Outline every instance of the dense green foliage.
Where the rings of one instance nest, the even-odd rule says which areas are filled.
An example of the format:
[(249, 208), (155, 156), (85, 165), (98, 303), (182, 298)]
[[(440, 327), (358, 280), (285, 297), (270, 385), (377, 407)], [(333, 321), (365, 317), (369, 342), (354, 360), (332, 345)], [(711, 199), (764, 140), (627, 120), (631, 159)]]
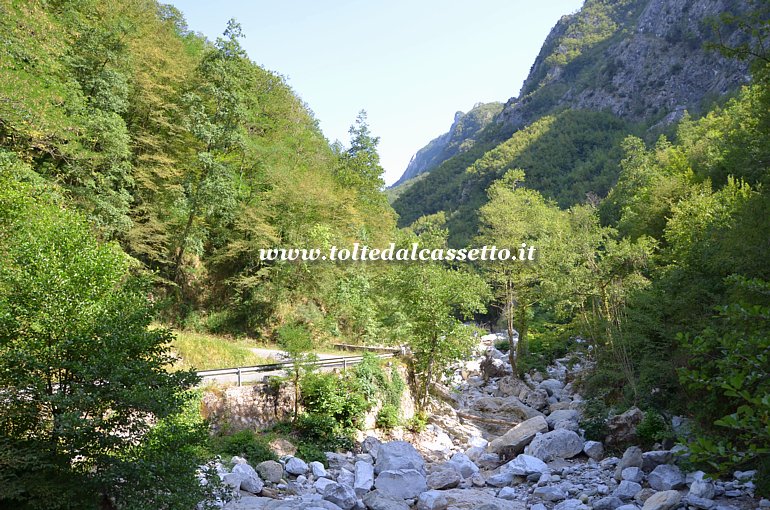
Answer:
[[(147, 298), (148, 280), (137, 273), (136, 265), (115, 245), (95, 241), (89, 226), (79, 214), (61, 209), (61, 202), (33, 172), (3, 151), (0, 155), (0, 295), (0, 386), (4, 395), (0, 418), (2, 448), (0, 501), (18, 508), (94, 508), (110, 500), (116, 508), (177, 508), (181, 505), (195, 505), (205, 495), (193, 475), (202, 459), (195, 447), (205, 435), (204, 423), (184, 419), (180, 413), (190, 397), (183, 390), (197, 381), (194, 373), (183, 371), (168, 373), (170, 331), (158, 328), (148, 329), (154, 311)], [(169, 495), (163, 489), (174, 485), (180, 489)]]

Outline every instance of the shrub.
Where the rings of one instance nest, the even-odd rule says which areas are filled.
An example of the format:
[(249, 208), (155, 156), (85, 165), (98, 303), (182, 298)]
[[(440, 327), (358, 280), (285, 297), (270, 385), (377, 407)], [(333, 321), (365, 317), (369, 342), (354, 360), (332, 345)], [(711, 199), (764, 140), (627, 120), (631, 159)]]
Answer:
[(399, 409), (391, 404), (385, 404), (378, 413), (376, 420), (376, 426), (381, 429), (390, 430), (399, 425)]
[(637, 427), (637, 436), (642, 446), (646, 448), (650, 448), (656, 443), (661, 443), (667, 440), (671, 440), (674, 436), (673, 431), (663, 416), (654, 410), (649, 410), (644, 413), (644, 417)]
[(583, 419), (580, 423), (580, 427), (585, 430), (585, 438), (588, 440), (603, 441), (609, 431), (607, 425), (607, 418), (609, 414), (609, 410), (602, 400), (594, 398), (586, 401), (583, 406)]
[(419, 433), (425, 430), (427, 423), (427, 415), (423, 412), (417, 412), (412, 418), (407, 421), (405, 427), (410, 431), (415, 433)]
[(252, 464), (256, 464), (263, 461), (270, 460), (278, 460), (276, 456), (270, 448), (267, 439), (257, 434), (251, 430), (243, 430), (230, 435), (220, 436), (212, 440), (212, 449), (216, 452), (230, 456), (237, 455), (245, 458)]

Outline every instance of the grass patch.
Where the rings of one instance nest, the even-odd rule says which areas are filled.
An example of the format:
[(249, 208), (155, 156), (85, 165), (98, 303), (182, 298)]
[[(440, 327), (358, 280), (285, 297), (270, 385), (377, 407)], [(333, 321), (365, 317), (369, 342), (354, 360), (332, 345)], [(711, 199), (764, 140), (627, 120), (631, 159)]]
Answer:
[(175, 334), (176, 338), (172, 343), (172, 347), (177, 356), (181, 359), (173, 365), (172, 370), (182, 370), (192, 368), (199, 370), (257, 365), (276, 362), (275, 360), (264, 358), (253, 353), (250, 349), (254, 347), (253, 343), (247, 340), (234, 339), (206, 334), (181, 331), (176, 330)]

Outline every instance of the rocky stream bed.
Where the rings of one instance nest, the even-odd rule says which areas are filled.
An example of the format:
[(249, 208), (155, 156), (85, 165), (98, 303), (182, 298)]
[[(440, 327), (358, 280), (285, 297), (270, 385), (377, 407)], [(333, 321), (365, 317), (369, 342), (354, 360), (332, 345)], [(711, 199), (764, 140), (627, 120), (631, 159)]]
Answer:
[[(458, 367), (452, 380), (434, 389), (438, 397), (426, 430), (418, 435), (399, 431), (386, 437), (369, 436), (362, 440), (360, 453), (326, 453), (328, 466), (290, 456), (253, 465), (246, 459), (236, 457), (214, 464), (225, 484), (232, 489), (234, 499), (223, 505), (226, 510), (455, 510), (672, 510), (676, 509), (729, 510), (770, 509), (770, 500), (754, 498), (753, 472), (736, 472), (730, 480), (711, 480), (702, 472), (683, 472), (686, 446), (643, 451), (637, 445), (618, 450), (618, 445), (633, 443), (635, 426), (642, 420), (642, 412), (634, 408), (609, 420), (609, 433), (603, 442), (585, 440), (579, 426), (583, 401), (571, 382), (580, 371), (590, 369), (589, 361), (559, 359), (543, 374), (527, 375), (523, 381), (513, 377), (505, 355), (488, 345), (482, 357)], [(608, 455), (606, 451), (623, 451), (620, 457)]]

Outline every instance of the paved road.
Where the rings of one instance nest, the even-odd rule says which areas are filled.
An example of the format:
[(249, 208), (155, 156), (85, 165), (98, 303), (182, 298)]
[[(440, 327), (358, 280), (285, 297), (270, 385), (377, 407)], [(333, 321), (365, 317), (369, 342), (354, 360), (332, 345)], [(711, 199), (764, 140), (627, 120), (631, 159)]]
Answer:
[[(324, 364), (317, 368), (322, 371), (330, 371), (339, 369), (343, 369), (356, 364), (361, 361), (361, 355), (347, 355), (343, 356), (330, 354), (319, 354), (319, 362)], [(239, 385), (239, 376), (237, 373), (211, 374), (206, 372), (216, 372), (212, 370), (199, 372), (202, 378), (201, 384), (213, 383), (226, 385), (227, 384)], [(286, 369), (276, 369), (276, 370), (252, 372), (247, 371), (240, 374), (240, 383), (243, 384), (247, 383), (260, 382), (271, 376), (286, 376)], [(256, 354), (266, 357), (264, 353), (269, 353), (279, 356), (283, 351), (267, 349), (258, 349), (262, 352)], [(283, 363), (286, 359), (278, 359), (276, 363)], [(393, 355), (379, 355), (382, 357), (388, 357)]]

